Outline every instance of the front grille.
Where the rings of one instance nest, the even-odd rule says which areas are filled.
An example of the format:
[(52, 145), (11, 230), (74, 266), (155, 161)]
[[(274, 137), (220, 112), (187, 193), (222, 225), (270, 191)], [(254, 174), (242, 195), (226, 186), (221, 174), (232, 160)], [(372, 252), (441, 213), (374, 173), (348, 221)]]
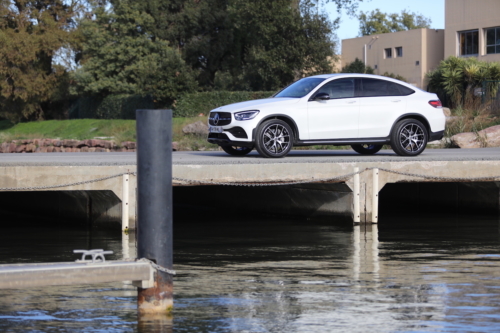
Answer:
[(227, 125), (231, 123), (231, 113), (227, 112), (211, 112), (209, 116), (209, 124), (213, 126), (223, 126)]
[(238, 138), (248, 138), (248, 137), (244, 129), (240, 127), (233, 127), (233, 128), (226, 130), (230, 133), (235, 137)]

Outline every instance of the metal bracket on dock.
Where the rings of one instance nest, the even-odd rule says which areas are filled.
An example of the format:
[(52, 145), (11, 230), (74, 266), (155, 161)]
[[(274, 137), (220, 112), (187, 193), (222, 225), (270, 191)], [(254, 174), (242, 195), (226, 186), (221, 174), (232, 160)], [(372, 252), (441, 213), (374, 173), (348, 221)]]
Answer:
[[(104, 255), (107, 254), (113, 254), (113, 251), (105, 251), (102, 249), (94, 249), (90, 250), (73, 250), (74, 253), (82, 253), (82, 257), (81, 260), (76, 260), (76, 262), (93, 263), (100, 262), (104, 263), (105, 259)], [(88, 256), (91, 256), (92, 260), (88, 260), (84, 259)]]

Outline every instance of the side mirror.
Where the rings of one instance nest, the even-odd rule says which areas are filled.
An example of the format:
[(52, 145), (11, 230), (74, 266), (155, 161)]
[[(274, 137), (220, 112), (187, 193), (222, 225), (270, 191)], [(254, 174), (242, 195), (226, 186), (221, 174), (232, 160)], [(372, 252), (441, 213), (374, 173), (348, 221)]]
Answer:
[(314, 98), (314, 100), (329, 100), (330, 98), (329, 94), (327, 93), (318, 93)]

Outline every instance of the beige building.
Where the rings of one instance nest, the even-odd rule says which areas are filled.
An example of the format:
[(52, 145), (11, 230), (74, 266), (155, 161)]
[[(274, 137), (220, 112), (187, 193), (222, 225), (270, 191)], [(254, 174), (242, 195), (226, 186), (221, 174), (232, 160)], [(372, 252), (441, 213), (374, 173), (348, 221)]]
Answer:
[(392, 33), (373, 35), (356, 38), (342, 40), (342, 55), (341, 60), (343, 65), (353, 62), (357, 58), (361, 60), (367, 65), (373, 68), (376, 74), (380, 75), (386, 72), (403, 76), (408, 82), (420, 88), (424, 88), (425, 73), (435, 68), (444, 57), (444, 30), (440, 29), (416, 29), (414, 30), (404, 31)]
[(483, 61), (500, 61), (500, 0), (445, 0), (445, 49), (444, 54), (445, 58), (452, 56), (474, 56)]
[(408, 82), (425, 89), (425, 74), (436, 68), (440, 61), (450, 56), (469, 57), (475, 57), (483, 61), (495, 61), (500, 62), (500, 0), (445, 0), (445, 30), (422, 29), (367, 36), (342, 40), (342, 52), (341, 61), (342, 67), (358, 58), (374, 69), (376, 74), (381, 74), (385, 72), (397, 74), (406, 78)]

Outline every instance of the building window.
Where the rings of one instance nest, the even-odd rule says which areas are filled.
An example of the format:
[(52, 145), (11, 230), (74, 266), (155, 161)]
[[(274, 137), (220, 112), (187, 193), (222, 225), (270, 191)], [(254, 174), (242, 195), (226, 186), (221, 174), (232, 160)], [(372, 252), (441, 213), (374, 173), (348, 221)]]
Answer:
[(383, 51), (385, 51), (385, 58), (392, 58), (392, 50), (391, 48), (387, 48)]
[(378, 65), (374, 65), (374, 69), (378, 69)]
[(396, 57), (402, 57), (403, 55), (403, 48), (401, 47), (396, 47), (395, 49), (396, 53)]
[(461, 56), (468, 55), (477, 55), (479, 52), (478, 47), (478, 30), (472, 30), (474, 31), (459, 32), (460, 50), (460, 54)]
[(420, 65), (420, 61), (416, 61), (415, 65), (418, 66)]
[(500, 27), (494, 27), (496, 28), (492, 28), (486, 29), (486, 54), (491, 54), (500, 53)]

